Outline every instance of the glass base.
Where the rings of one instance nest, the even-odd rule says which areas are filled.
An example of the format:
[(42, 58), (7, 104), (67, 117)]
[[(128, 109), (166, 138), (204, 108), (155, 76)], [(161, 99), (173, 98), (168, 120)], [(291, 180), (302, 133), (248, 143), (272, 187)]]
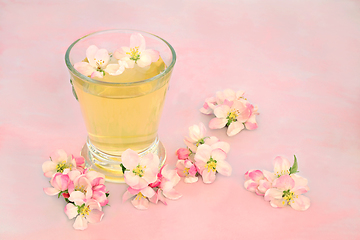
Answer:
[[(90, 169), (104, 174), (106, 182), (124, 183), (124, 178), (120, 164), (121, 162), (121, 156), (113, 155), (108, 154), (98, 150), (96, 147), (94, 147), (88, 139), (81, 150), (81, 154), (85, 159), (86, 166)], [(166, 152), (164, 147), (162, 143), (156, 138), (153, 144), (143, 151), (138, 153), (141, 157), (149, 153), (157, 154), (160, 160), (160, 164), (159, 169), (164, 165), (166, 158)]]

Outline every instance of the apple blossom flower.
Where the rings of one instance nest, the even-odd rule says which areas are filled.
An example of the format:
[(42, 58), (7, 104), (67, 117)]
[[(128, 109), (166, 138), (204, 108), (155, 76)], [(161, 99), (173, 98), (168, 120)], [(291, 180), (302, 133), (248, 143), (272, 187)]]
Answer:
[(289, 205), (296, 210), (304, 211), (308, 209), (310, 205), (310, 199), (300, 194), (306, 193), (309, 189), (307, 185), (307, 180), (295, 174), (292, 176), (285, 174), (274, 180), (271, 188), (267, 190), (264, 197), (266, 201), (270, 201), (271, 206), (279, 208)]
[(138, 209), (143, 210), (148, 209), (149, 199), (152, 199), (153, 197), (156, 193), (151, 187), (147, 186), (142, 189), (134, 189), (130, 187), (129, 186), (127, 190), (124, 194), (122, 200), (123, 198), (123, 202), (127, 201), (130, 198), (134, 196), (136, 197), (131, 201), (131, 202), (134, 207)]
[(160, 161), (157, 155), (149, 153), (141, 158), (139, 156), (136, 152), (130, 149), (128, 149), (122, 153), (122, 166), (126, 168), (124, 175), (125, 181), (131, 188), (139, 190), (144, 188), (157, 180), (157, 174), (159, 171), (159, 165)]
[(180, 148), (176, 151), (176, 155), (178, 156), (178, 159), (188, 159), (188, 158), (191, 153), (189, 149), (185, 148)]
[(207, 114), (208, 115), (213, 113), (214, 108), (218, 105), (217, 100), (215, 97), (212, 97), (205, 99), (205, 103), (204, 103), (202, 108), (200, 110), (203, 114)]
[(52, 196), (63, 192), (69, 189), (68, 188), (68, 187), (71, 181), (68, 175), (67, 174), (63, 174), (59, 172), (60, 173), (53, 174), (55, 175), (51, 178), (50, 183), (53, 186), (51, 187), (45, 188), (43, 189), (46, 194)]
[(58, 172), (62, 173), (66, 173), (74, 169), (83, 170), (85, 166), (85, 161), (83, 157), (81, 157), (67, 156), (66, 152), (65, 151), (61, 149), (56, 151), (51, 154), (50, 159), (50, 160), (43, 163), (42, 167), (43, 173), (44, 171), (44, 176), (51, 178), (54, 174)]
[(72, 219), (76, 217), (75, 221), (73, 225), (74, 228), (79, 230), (83, 230), (87, 228), (88, 221), (90, 223), (96, 223), (101, 221), (103, 217), (104, 214), (100, 205), (97, 201), (93, 199), (90, 199), (86, 201), (79, 201), (78, 204), (69, 203), (66, 205), (64, 210), (69, 219)]
[(161, 191), (159, 193), (163, 194), (166, 198), (170, 199), (175, 200), (179, 199), (182, 195), (175, 190), (174, 188), (178, 183), (180, 181), (180, 177), (175, 169), (169, 169), (168, 165), (164, 165), (160, 170), (159, 174), (160, 178), (160, 183), (158, 187)]
[(70, 194), (69, 199), (71, 201), (78, 205), (85, 199), (87, 200), (92, 198), (93, 194), (92, 186), (89, 180), (87, 179), (85, 174), (82, 174), (78, 176), (71, 182), (70, 183), (68, 189), (68, 193)]
[(210, 146), (206, 144), (203, 144), (198, 147), (195, 157), (195, 164), (199, 170), (199, 171), (202, 176), (204, 183), (211, 183), (215, 180), (216, 176), (215, 174), (218, 172), (223, 175), (227, 176), (231, 176), (232, 169), (230, 165), (225, 161), (226, 153), (222, 150), (218, 148), (214, 149)]
[(217, 137), (213, 136), (207, 138), (205, 138), (204, 143), (212, 147), (212, 149), (220, 148), (222, 150), (226, 153), (228, 153), (230, 149), (230, 144), (226, 142), (222, 141), (220, 141)]
[(187, 159), (183, 160), (178, 160), (176, 164), (176, 168), (177, 172), (180, 177), (184, 177), (184, 182), (187, 183), (194, 183), (198, 181), (198, 179), (197, 175), (198, 171), (195, 165), (193, 162)]
[(209, 126), (212, 129), (218, 129), (222, 128), (226, 126), (228, 127), (227, 134), (229, 136), (233, 136), (240, 132), (244, 127), (244, 123), (248, 120), (252, 113), (251, 111), (253, 107), (251, 104), (244, 100), (240, 99), (241, 100), (235, 100), (230, 102), (225, 99), (224, 104), (218, 106), (214, 109), (214, 113), (216, 117), (210, 121)]
[(206, 136), (205, 137), (206, 132), (206, 128), (203, 123), (200, 122), (199, 125), (194, 125), (190, 127), (189, 128), (189, 137), (186, 136), (184, 140), (185, 143), (190, 150), (194, 153), (196, 152), (197, 148), (199, 145), (204, 143)]
[(153, 62), (154, 62), (158, 61), (159, 57), (160, 56), (158, 51), (150, 49), (146, 49), (146, 45), (145, 38), (139, 33), (135, 33), (137, 34), (132, 34), (130, 37), (130, 47), (122, 47), (116, 50), (113, 55), (115, 58), (126, 62), (128, 68), (133, 68), (135, 63), (136, 64), (140, 67), (144, 67), (148, 66)]
[(116, 64), (109, 64), (110, 59), (110, 55), (106, 49), (99, 49), (96, 45), (92, 45), (87, 48), (86, 52), (87, 62), (79, 62), (74, 64), (74, 68), (82, 74), (88, 76), (92, 78), (96, 77), (101, 78), (105, 75), (105, 71), (111, 75), (118, 75), (122, 73), (128, 65), (125, 61), (120, 61)]
[(90, 171), (86, 173), (85, 176), (89, 181), (91, 183), (92, 189), (92, 199), (94, 199), (99, 202), (101, 206), (104, 206), (109, 203), (108, 202), (107, 193), (106, 186), (104, 185), (105, 181), (105, 175), (101, 173), (94, 171)]

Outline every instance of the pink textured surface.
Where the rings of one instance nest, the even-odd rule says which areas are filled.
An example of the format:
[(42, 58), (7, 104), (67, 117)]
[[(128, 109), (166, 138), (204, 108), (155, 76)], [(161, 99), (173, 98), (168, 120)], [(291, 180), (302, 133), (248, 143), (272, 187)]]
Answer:
[[(0, 2), (0, 153), (1, 158), (0, 179), (2, 186), (0, 201), (0, 239), (100, 239), (280, 239), (360, 239), (360, 79), (360, 3), (356, 1), (319, 1), (219, 1), (165, 1), (84, 1), (6, 0)], [(168, 152), (168, 163), (174, 167), (176, 160), (174, 153), (177, 148), (185, 146), (182, 141), (189, 126), (201, 122), (207, 125), (210, 119), (198, 111), (206, 97), (212, 96), (218, 90), (229, 88), (245, 90), (249, 101), (259, 105), (258, 130), (244, 131), (232, 138), (227, 137), (224, 130), (214, 130), (208, 132), (232, 144), (228, 159), (233, 168), (232, 177), (219, 176), (212, 185), (179, 183), (176, 189), (184, 195), (179, 201), (169, 201), (168, 205), (151, 205), (148, 211), (137, 211), (130, 202), (122, 203), (121, 198), (126, 185), (108, 184), (111, 207), (104, 208), (105, 216), (101, 223), (89, 225), (87, 231), (77, 231), (72, 228), (73, 220), (68, 220), (63, 211), (65, 203), (55, 197), (46, 196), (42, 189), (50, 184), (42, 174), (41, 165), (55, 149), (62, 148), (69, 153), (78, 154), (86, 138), (86, 132), (78, 104), (72, 94), (64, 58), (67, 47), (76, 39), (90, 32), (111, 28), (132, 28), (154, 33), (169, 41), (175, 49), (178, 57), (163, 113), (159, 135)], [(272, 169), (272, 160), (279, 154), (292, 160), (293, 153), (298, 157), (300, 174), (309, 179), (311, 206), (306, 212), (297, 212), (290, 208), (274, 209), (260, 197), (245, 190), (243, 175), (248, 169)]]

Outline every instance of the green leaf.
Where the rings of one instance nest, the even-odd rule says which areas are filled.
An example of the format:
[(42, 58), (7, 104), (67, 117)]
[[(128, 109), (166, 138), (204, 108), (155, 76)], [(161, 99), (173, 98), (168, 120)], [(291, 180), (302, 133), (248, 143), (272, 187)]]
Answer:
[(122, 169), (123, 175), (126, 170), (127, 170), (125, 166), (124, 168), (124, 165), (121, 163), (120, 165)]
[(299, 172), (298, 171), (298, 165), (296, 156), (294, 154), (294, 162), (292, 168), (291, 166), (289, 170), (291, 175), (292, 174)]
[(63, 192), (61, 190), (58, 194), (58, 198), (60, 198), (60, 197)]
[(107, 193), (105, 193), (106, 197), (108, 197), (110, 195), (107, 191)]

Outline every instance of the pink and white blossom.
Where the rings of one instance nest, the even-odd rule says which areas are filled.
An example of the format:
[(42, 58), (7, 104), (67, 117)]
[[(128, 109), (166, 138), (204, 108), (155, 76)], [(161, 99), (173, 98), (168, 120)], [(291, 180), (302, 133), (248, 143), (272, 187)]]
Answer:
[(86, 53), (87, 62), (79, 62), (74, 64), (74, 68), (82, 74), (89, 77), (94, 78), (94, 77), (101, 78), (105, 75), (105, 71), (111, 75), (118, 75), (122, 73), (125, 69), (127, 67), (127, 63), (119, 60), (117, 64), (109, 64), (110, 60), (110, 55), (106, 49), (99, 49), (96, 45), (92, 45), (87, 48)]
[(157, 175), (159, 171), (159, 165), (160, 161), (157, 155), (149, 153), (141, 158), (139, 156), (136, 152), (130, 149), (128, 149), (122, 153), (122, 162), (123, 166), (127, 169), (124, 174), (125, 181), (131, 188), (139, 190), (144, 188), (157, 180)]
[(293, 176), (287, 175), (283, 175), (273, 181), (272, 188), (267, 190), (264, 197), (266, 201), (270, 201), (271, 206), (278, 208), (284, 207), (290, 205), (293, 209), (297, 210), (304, 211), (308, 209), (310, 205), (310, 199), (302, 195), (302, 194), (307, 192), (309, 189), (307, 185), (307, 180), (295, 174), (291, 175)]
[(91, 199), (93, 195), (92, 186), (89, 180), (87, 179), (85, 174), (82, 174), (78, 176), (69, 184), (68, 191), (69, 195), (70, 193), (69, 200), (71, 201), (78, 205), (81, 203), (79, 202), (85, 201)]
[(130, 187), (129, 186), (127, 190), (123, 195), (123, 199), (122, 197), (123, 202), (127, 201), (130, 198), (134, 196), (136, 197), (131, 201), (131, 202), (134, 207), (138, 209), (143, 210), (148, 209), (149, 201), (149, 199), (153, 199), (153, 198), (156, 193), (151, 187), (147, 186), (141, 189), (134, 189)]
[(60, 149), (61, 150), (57, 150), (51, 154), (50, 159), (50, 160), (43, 163), (42, 167), (43, 173), (44, 171), (44, 176), (51, 178), (54, 174), (58, 172), (63, 173), (67, 173), (72, 170), (76, 169), (80, 170), (80, 171), (84, 169), (85, 165), (85, 161), (83, 157), (80, 157), (68, 156), (64, 150)]
[(116, 59), (126, 62), (127, 66), (127, 68), (133, 68), (136, 63), (139, 67), (144, 67), (148, 66), (153, 62), (154, 62), (158, 61), (159, 57), (160, 56), (158, 51), (150, 49), (146, 49), (146, 45), (145, 38), (139, 33), (135, 33), (137, 34), (132, 34), (130, 37), (130, 46), (128, 47), (122, 47), (116, 50), (113, 55)]
[(198, 177), (197, 176), (198, 170), (193, 162), (187, 159), (183, 160), (178, 160), (176, 164), (176, 168), (177, 172), (180, 177), (184, 177), (184, 182), (187, 183), (194, 183), (198, 181)]
[(90, 199), (86, 201), (81, 201), (76, 204), (68, 203), (65, 207), (65, 214), (69, 217), (67, 218), (72, 219), (76, 217), (73, 227), (78, 230), (83, 230), (87, 228), (88, 222), (91, 223), (96, 223), (101, 221), (103, 217), (104, 214), (100, 205), (97, 201), (93, 199)]
[(69, 185), (71, 182), (71, 181), (68, 175), (58, 172), (60, 173), (55, 173), (50, 181), (50, 185), (51, 183), (52, 187), (45, 188), (43, 189), (46, 194), (51, 196), (59, 194), (59, 193), (67, 190)]
[(219, 129), (228, 126), (227, 133), (228, 136), (233, 136), (240, 132), (240, 131), (244, 129), (244, 123), (249, 119), (252, 114), (251, 110), (253, 107), (251, 104), (244, 100), (240, 99), (241, 100), (235, 100), (230, 102), (225, 99), (224, 104), (217, 106), (214, 110), (215, 117), (210, 121), (209, 126), (212, 129)]
[(195, 157), (195, 164), (199, 170), (199, 171), (202, 176), (204, 183), (212, 183), (216, 178), (216, 173), (218, 172), (225, 176), (230, 176), (232, 171), (231, 166), (225, 160), (227, 155), (224, 151), (218, 148), (214, 149), (210, 146), (206, 144), (203, 144), (198, 147)]
[(176, 169), (169, 169), (169, 165), (165, 165), (161, 168), (160, 173), (160, 180), (159, 189), (161, 189), (161, 193), (167, 198), (172, 200), (176, 200), (179, 199), (182, 195), (176, 191), (174, 187), (177, 185), (180, 180), (180, 176), (178, 174)]
[(189, 136), (186, 136), (184, 140), (185, 143), (190, 150), (194, 153), (196, 152), (197, 148), (199, 145), (204, 143), (205, 136), (206, 132), (206, 128), (203, 123), (200, 122), (199, 125), (194, 125), (190, 127), (189, 128)]

